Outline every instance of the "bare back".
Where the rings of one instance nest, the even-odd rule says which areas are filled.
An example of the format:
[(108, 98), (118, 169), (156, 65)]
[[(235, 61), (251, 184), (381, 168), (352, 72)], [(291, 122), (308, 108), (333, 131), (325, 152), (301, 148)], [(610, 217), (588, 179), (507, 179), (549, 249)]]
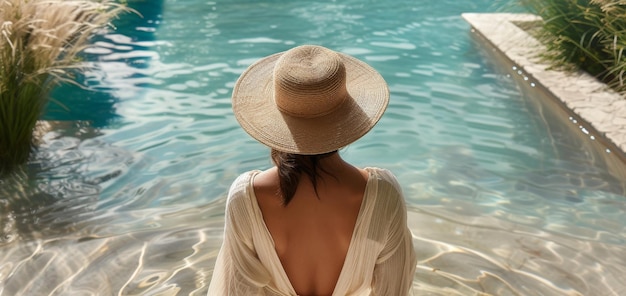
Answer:
[(365, 170), (355, 168), (339, 159), (329, 170), (335, 178), (324, 173), (318, 181), (318, 199), (310, 181), (306, 176), (302, 176), (294, 197), (287, 207), (283, 206), (282, 199), (278, 196), (279, 188), (277, 168), (273, 168), (257, 175), (254, 180), (254, 191), (266, 225), (274, 241), (275, 249), (287, 276), (298, 295), (307, 296), (332, 294), (343, 266), (361, 205), (368, 176)]

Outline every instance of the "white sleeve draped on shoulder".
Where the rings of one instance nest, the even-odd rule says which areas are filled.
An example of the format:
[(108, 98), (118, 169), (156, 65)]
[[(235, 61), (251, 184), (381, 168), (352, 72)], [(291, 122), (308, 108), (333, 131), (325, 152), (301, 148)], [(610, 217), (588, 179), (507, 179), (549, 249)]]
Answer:
[[(406, 208), (400, 187), (392, 173), (386, 170), (368, 167), (370, 174), (364, 198), (347, 256), (333, 295), (409, 295), (416, 266), (416, 258), (413, 246), (411, 233), (406, 224)], [(226, 209), (224, 242), (219, 252), (209, 288), (208, 295), (285, 295), (294, 296), (290, 283), (281, 283), (281, 276), (276, 272), (282, 270), (281, 262), (275, 262), (268, 258), (266, 248), (272, 248), (272, 241), (266, 242), (268, 236), (259, 234), (266, 228), (259, 227), (264, 223), (256, 207), (251, 182), (254, 171), (240, 175), (230, 188)]]
[[(381, 196), (388, 196), (389, 208), (391, 210), (385, 215), (380, 215), (378, 223), (386, 224), (388, 228), (385, 245), (379, 255), (375, 265), (371, 287), (372, 291), (371, 295), (412, 295), (412, 283), (416, 265), (416, 256), (413, 248), (412, 235), (407, 226), (407, 213), (403, 195), (401, 189), (394, 176), (388, 170), (382, 170), (380, 173), (388, 183), (389, 189), (378, 188), (389, 192)], [(390, 198), (393, 194), (397, 194), (397, 198)]]
[(252, 223), (258, 223), (252, 220), (254, 216), (249, 212), (250, 206), (246, 204), (250, 201), (245, 196), (247, 174), (238, 177), (230, 189), (226, 207), (224, 233), (224, 241), (218, 255), (207, 295), (265, 295), (263, 289), (271, 280), (269, 273), (259, 260), (252, 239)]

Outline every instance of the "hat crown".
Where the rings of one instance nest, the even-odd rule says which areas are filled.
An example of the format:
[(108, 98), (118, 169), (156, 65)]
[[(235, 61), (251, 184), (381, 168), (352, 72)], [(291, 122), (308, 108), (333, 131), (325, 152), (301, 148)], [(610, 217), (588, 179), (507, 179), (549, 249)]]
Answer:
[(278, 109), (282, 112), (295, 117), (312, 118), (328, 114), (338, 108), (348, 95), (346, 87), (346, 71), (341, 56), (334, 52), (323, 47), (310, 45), (297, 47), (284, 53), (276, 63), (273, 74), (274, 82), (274, 99)]

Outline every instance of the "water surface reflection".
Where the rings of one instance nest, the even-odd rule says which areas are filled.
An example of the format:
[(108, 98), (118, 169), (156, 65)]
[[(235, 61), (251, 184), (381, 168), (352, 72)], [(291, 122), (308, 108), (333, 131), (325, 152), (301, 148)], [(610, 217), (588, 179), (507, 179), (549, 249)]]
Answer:
[[(289, 3), (270, 1), (167, 1), (152, 8), (149, 1), (130, 1), (153, 12), (134, 25), (118, 24), (124, 31), (102, 36), (92, 55), (99, 68), (87, 78), (95, 102), (72, 108), (80, 117), (63, 117), (51, 110), (48, 116), (71, 121), (53, 122), (44, 142), (30, 163), (15, 174), (0, 180), (0, 294), (13, 295), (115, 294), (134, 295), (205, 295), (222, 234), (224, 198), (231, 182), (243, 171), (269, 166), (268, 150), (250, 138), (238, 126), (230, 110), (230, 91), (237, 76), (257, 58), (304, 43), (322, 44), (366, 60), (381, 72), (390, 85), (391, 102), (386, 114), (372, 132), (340, 153), (357, 165), (389, 167), (399, 177), (409, 205), (409, 220), (418, 253), (418, 269), (414, 283), (422, 295), (619, 295), (626, 291), (622, 278), (626, 271), (626, 176), (624, 164), (608, 153), (567, 117), (556, 115), (536, 90), (514, 80), (515, 72), (474, 41), (460, 12), (492, 10), (490, 1), (437, 1), (417, 6), (413, 1), (395, 0), (391, 3), (354, 1), (329, 5), (308, 1)], [(67, 97), (92, 96), (78, 90)]]

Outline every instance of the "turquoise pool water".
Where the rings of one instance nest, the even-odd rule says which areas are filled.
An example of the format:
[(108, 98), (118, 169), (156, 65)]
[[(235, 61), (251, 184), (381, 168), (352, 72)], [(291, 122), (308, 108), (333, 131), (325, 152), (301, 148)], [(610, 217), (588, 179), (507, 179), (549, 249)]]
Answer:
[(418, 255), (418, 271), (413, 282), (420, 295), (614, 295), (626, 294), (626, 165), (597, 141), (577, 119), (557, 110), (510, 65), (499, 60), (475, 38), (460, 13), (494, 11), (515, 2), (483, 1), (324, 1), (133, 1), (129, 1), (144, 17), (126, 15), (115, 22), (117, 29), (97, 37), (86, 58), (98, 68), (76, 78), (90, 87), (86, 90), (64, 86), (53, 93), (70, 111), (51, 105), (46, 115), (50, 125), (44, 143), (27, 166), (0, 182), (0, 295), (205, 295), (221, 237), (225, 193), (236, 176), (245, 171), (269, 166), (268, 150), (250, 138), (238, 126), (230, 110), (230, 91), (238, 75), (256, 59), (306, 42), (323, 45), (359, 57), (381, 72), (391, 88), (391, 103), (380, 124), (370, 133), (341, 153), (356, 165), (389, 167), (400, 179), (408, 202), (409, 221)]

